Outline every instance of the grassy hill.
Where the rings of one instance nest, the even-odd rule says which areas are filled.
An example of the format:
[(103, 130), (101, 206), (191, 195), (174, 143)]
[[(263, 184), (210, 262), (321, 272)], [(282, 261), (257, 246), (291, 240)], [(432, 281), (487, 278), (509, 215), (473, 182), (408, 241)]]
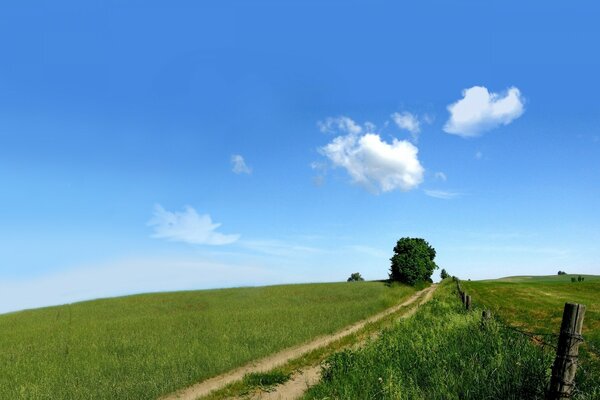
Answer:
[(585, 304), (587, 309), (584, 321), (583, 335), (596, 347), (600, 347), (600, 276), (590, 275), (582, 275), (586, 279), (582, 282), (571, 282), (571, 278), (579, 275), (553, 275), (551, 276), (526, 276), (502, 278), (497, 280), (462, 282), (464, 289), (472, 295), (474, 302), (493, 310), (503, 319), (510, 324), (538, 332), (557, 334), (559, 330), (565, 301)]
[(572, 278), (576, 278), (580, 276), (585, 278), (584, 282), (599, 281), (600, 277), (599, 275), (587, 275), (569, 274), (564, 275), (557, 275), (535, 276), (514, 276), (501, 278), (497, 279), (477, 281), (480, 282), (500, 282), (523, 283), (570, 283)]
[[(363, 347), (336, 353), (328, 358), (324, 365), (321, 382), (305, 394), (303, 400), (341, 399), (386, 399), (403, 400), (426, 399), (544, 399), (549, 377), (549, 372), (555, 356), (554, 348), (540, 345), (529, 337), (507, 327), (505, 321), (519, 325), (524, 329), (545, 329), (556, 334), (558, 328), (554, 325), (555, 309), (561, 314), (564, 300), (584, 302), (592, 312), (587, 317), (587, 336), (592, 337), (597, 333), (597, 311), (600, 304), (600, 280), (588, 279), (583, 283), (549, 282), (545, 277), (529, 278), (512, 281), (460, 282), (474, 297), (474, 310), (467, 311), (459, 300), (456, 283), (449, 279), (443, 280), (432, 301), (426, 304), (412, 317), (384, 330), (380, 337), (368, 343)], [(576, 380), (575, 400), (600, 400), (600, 366), (597, 359), (589, 354), (582, 354)], [(482, 307), (495, 309), (495, 318), (482, 321)]]
[(149, 294), (99, 300), (0, 315), (0, 399), (153, 399), (285, 348), (305, 342), (317, 336), (327, 334), (400, 302), (413, 293), (414, 289), (401, 286), (388, 287), (382, 282), (310, 284)]

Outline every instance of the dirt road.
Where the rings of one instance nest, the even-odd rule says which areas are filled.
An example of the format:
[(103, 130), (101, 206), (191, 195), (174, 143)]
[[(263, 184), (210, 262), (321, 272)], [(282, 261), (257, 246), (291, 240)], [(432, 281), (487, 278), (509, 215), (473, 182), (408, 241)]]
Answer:
[[(308, 388), (318, 383), (320, 379), (321, 366), (317, 365), (304, 368), (293, 375), (290, 380), (283, 384), (278, 386), (272, 391), (259, 393), (250, 398), (253, 400), (295, 400), (300, 398)], [(424, 291), (426, 292), (419, 302), (419, 306), (430, 300), (433, 295), (436, 286), (434, 285)], [(413, 315), (419, 308), (415, 307), (398, 317), (401, 318), (407, 318)], [(421, 290), (420, 294), (424, 294)]]
[[(413, 303), (424, 294), (423, 299), (430, 298), (437, 285), (433, 285), (428, 288), (418, 292), (402, 303), (388, 309), (369, 318), (349, 326), (334, 334), (321, 337), (300, 346), (290, 348), (265, 358), (241, 367), (226, 373), (206, 380), (163, 398), (163, 400), (195, 400), (212, 392), (222, 388), (231, 383), (241, 380), (245, 374), (257, 372), (265, 372), (282, 365), (311, 351), (328, 345), (363, 328), (366, 324), (375, 322)], [(311, 371), (309, 367), (304, 373), (297, 374), (289, 381), (280, 387), (289, 387), (290, 396), (294, 381), (298, 388), (304, 387), (300, 394), (307, 388), (303, 381), (295, 382), (303, 377), (311, 382), (318, 381), (318, 366), (315, 371)], [(273, 399), (280, 398), (297, 398), (295, 397), (273, 397)]]

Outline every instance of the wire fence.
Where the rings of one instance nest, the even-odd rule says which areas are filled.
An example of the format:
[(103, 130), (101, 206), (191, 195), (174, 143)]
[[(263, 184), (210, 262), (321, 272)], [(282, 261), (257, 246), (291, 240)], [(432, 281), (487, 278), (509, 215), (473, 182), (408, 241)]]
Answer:
[[(584, 338), (581, 334), (570, 334), (570, 346), (573, 346), (582, 344), (586, 352), (584, 360), (580, 360), (578, 355), (560, 356), (559, 343), (560, 335), (554, 333), (529, 331), (512, 325), (503, 320), (499, 316), (495, 316), (494, 320), (500, 328), (522, 335), (527, 336), (536, 345), (540, 346), (542, 352), (546, 352), (546, 348), (553, 349), (557, 355), (557, 360), (560, 358), (568, 358), (569, 363), (574, 364), (586, 376), (597, 375), (600, 367), (600, 349), (592, 343)], [(472, 299), (461, 287), (460, 280), (454, 277), (456, 284), (457, 294), (462, 300), (467, 309), (473, 309)], [(560, 382), (564, 385), (570, 386), (570, 394), (566, 397), (572, 397), (580, 393), (574, 381), (568, 382)], [(490, 317), (490, 312), (483, 307), (482, 320)], [(564, 346), (564, 340), (561, 345)]]

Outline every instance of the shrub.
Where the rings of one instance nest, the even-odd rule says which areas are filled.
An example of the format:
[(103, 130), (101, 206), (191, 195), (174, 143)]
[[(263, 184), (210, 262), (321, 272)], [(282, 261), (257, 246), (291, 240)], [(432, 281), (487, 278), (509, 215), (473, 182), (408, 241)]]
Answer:
[(442, 268), (440, 275), (440, 276), (442, 280), (448, 278), (449, 276), (449, 275), (444, 268), (443, 270)]
[(355, 272), (354, 274), (353, 272), (347, 280), (347, 282), (351, 282), (364, 281), (364, 279), (359, 272)]

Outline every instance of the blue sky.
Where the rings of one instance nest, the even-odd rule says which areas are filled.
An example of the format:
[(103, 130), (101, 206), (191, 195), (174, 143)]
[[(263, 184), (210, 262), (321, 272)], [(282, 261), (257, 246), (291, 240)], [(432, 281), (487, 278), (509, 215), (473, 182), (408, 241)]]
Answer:
[(475, 279), (521, 274), (552, 274), (559, 270), (600, 274), (600, 101), (597, 4), (543, 4), (424, 1), (405, 4), (390, 1), (182, 2), (56, 2), (42, 4), (23, 2), (0, 5), (0, 219), (0, 312), (85, 299), (139, 292), (292, 282), (339, 281), (359, 270), (367, 279), (386, 278), (395, 240), (405, 236), (424, 237), (438, 250), (437, 263), (456, 276)]

